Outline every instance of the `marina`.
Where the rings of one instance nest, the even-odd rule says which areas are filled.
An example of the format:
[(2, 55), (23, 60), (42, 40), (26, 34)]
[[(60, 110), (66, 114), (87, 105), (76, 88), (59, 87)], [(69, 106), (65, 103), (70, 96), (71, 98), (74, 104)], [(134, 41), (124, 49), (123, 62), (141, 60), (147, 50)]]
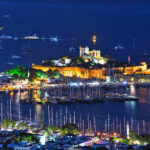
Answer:
[[(66, 112), (66, 108), (68, 112), (67, 113), (69, 117), (71, 112), (72, 117), (70, 118), (73, 118), (73, 114), (74, 112), (77, 108), (81, 109), (85, 107), (86, 111), (82, 114), (83, 118), (86, 118), (88, 113), (91, 117), (93, 112), (94, 113), (96, 112), (92, 111), (88, 111), (93, 108), (98, 109), (96, 110), (101, 112), (95, 114), (97, 122), (98, 123), (97, 128), (104, 129), (104, 121), (101, 125), (100, 120), (102, 120), (98, 117), (103, 117), (106, 115), (106, 118), (108, 114), (102, 113), (103, 110), (109, 108), (108, 106), (112, 105), (116, 107), (116, 108), (120, 105), (121, 108), (125, 106), (131, 106), (138, 105), (144, 100), (140, 98), (137, 102), (134, 100), (127, 101), (125, 100), (121, 100), (117, 101), (117, 99), (114, 100), (115, 102), (109, 100), (97, 101), (93, 101), (90, 97), (86, 97), (82, 99), (80, 98), (77, 102), (77, 98), (72, 99), (65, 96), (58, 96), (56, 90), (54, 88), (50, 90), (49, 91), (45, 89), (41, 90), (36, 90), (24, 91), (22, 90), (14, 92), (1, 94), (1, 103), (3, 103), (3, 107), (5, 107), (5, 115), (1, 118), (6, 118), (10, 116), (9, 113), (11, 110), (12, 114), (12, 118), (17, 119), (20, 113), (21, 116), (19, 118), (32, 118), (29, 120), (35, 120), (35, 118), (39, 118), (39, 121), (41, 117), (47, 118), (49, 113), (48, 112), (48, 108), (49, 106), (52, 111), (52, 109), (56, 111), (54, 114), (60, 112), (60, 108), (64, 115)], [(79, 114), (81, 114), (76, 112), (76, 117), (78, 121), (79, 117), (80, 119)], [(127, 112), (125, 111), (123, 116), (122, 117), (122, 118), (128, 114), (128, 110)], [(114, 119), (116, 117), (118, 113), (117, 112), (121, 110), (120, 108), (118, 111), (117, 109), (116, 116), (113, 115)], [(30, 116), (27, 112), (29, 111), (32, 110)], [(112, 114), (113, 108), (112, 110), (110, 109), (109, 113)], [(134, 118), (132, 111), (130, 115)], [(19, 113), (18, 115), (18, 107), (21, 112)], [(131, 92), (133, 92), (131, 86), (130, 88)], [(130, 107), (126, 109), (130, 110), (132, 107), (130, 109)], [(50, 96), (51, 94), (51, 98), (47, 98)], [(35, 114), (39, 116), (35, 117)], [(48, 124), (47, 120), (45, 123)], [(55, 114), (54, 117), (56, 117)], [(131, 93), (134, 94), (136, 93)], [(40, 110), (35, 110), (38, 109)]]
[[(121, 139), (121, 137), (127, 134), (127, 124), (129, 123), (131, 132), (132, 130), (138, 135), (145, 133), (149, 134), (150, 132), (149, 127), (150, 123), (147, 119), (147, 116), (143, 117), (139, 120), (141, 114), (145, 110), (137, 112), (134, 106), (135, 104), (137, 108), (142, 104), (144, 99), (140, 95), (138, 96), (142, 98), (137, 102), (133, 102), (135, 101), (129, 102), (121, 103), (115, 102), (116, 103), (109, 102), (105, 103), (80, 103), (66, 104), (68, 103), (60, 104), (49, 104), (27, 103), (22, 103), (22, 99), (27, 98), (28, 96), (28, 91), (17, 91), (13, 94), (9, 93), (5, 93), (1, 94), (1, 102), (0, 107), (1, 105), (0, 119), (3, 120), (6, 118), (10, 118), (14, 120), (19, 121), (18, 120), (27, 122), (28, 126), (33, 125), (37, 126), (32, 132), (33, 135), (37, 135), (37, 129), (38, 129), (38, 132), (41, 131), (40, 127), (41, 128), (40, 122), (43, 120), (44, 126), (50, 126), (57, 127), (57, 132), (59, 132), (59, 128), (67, 123), (72, 123), (77, 124), (83, 134), (78, 137), (78, 135), (69, 135), (61, 136), (57, 135), (57, 137), (55, 132), (50, 134), (52, 136), (46, 136), (45, 148), (49, 148), (66, 149), (75, 145), (75, 137), (80, 144), (80, 138), (83, 138), (81, 144), (75, 148), (83, 148), (99, 146), (107, 146), (108, 150), (109, 147), (113, 150), (115, 145), (112, 144), (115, 142), (111, 142), (108, 139), (115, 137)], [(41, 97), (42, 92), (35, 90), (34, 89), (33, 94), (35, 98)], [(7, 146), (13, 148), (18, 146), (25, 147), (20, 143), (11, 143)], [(118, 148), (121, 148), (121, 143), (116, 140)], [(13, 131), (0, 131), (3, 133), (8, 132), (14, 134)], [(126, 106), (123, 115), (121, 109)], [(122, 147), (129, 147), (126, 144), (122, 144)], [(70, 141), (72, 142), (67, 144), (64, 140)], [(139, 89), (134, 89), (139, 93), (140, 93)], [(27, 133), (31, 134), (31, 130), (30, 129)], [(132, 86), (130, 88), (131, 92), (133, 92)], [(88, 132), (87, 128), (90, 130), (94, 132), (92, 132)], [(38, 135), (43, 136), (40, 132)], [(74, 136), (73, 140), (70, 136)], [(55, 138), (55, 142), (51, 140)], [(149, 105), (148, 100), (146, 105)], [(102, 145), (103, 141), (106, 144)], [(61, 146), (57, 143), (62, 143)], [(147, 89), (145, 87), (142, 91)], [(48, 94), (43, 93), (44, 96)], [(99, 131), (101, 136), (99, 138)], [(38, 144), (41, 146), (41, 143)], [(52, 139), (48, 139), (51, 137)], [(109, 114), (106, 113), (109, 112)]]

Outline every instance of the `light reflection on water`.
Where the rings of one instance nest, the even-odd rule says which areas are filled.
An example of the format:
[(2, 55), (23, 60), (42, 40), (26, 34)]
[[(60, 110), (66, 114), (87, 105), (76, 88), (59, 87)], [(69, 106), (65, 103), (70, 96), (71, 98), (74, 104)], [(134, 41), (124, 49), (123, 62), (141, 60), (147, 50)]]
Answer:
[(130, 85), (129, 91), (130, 89), (130, 94), (133, 96), (137, 95), (136, 94), (135, 86), (134, 85)]
[(124, 109), (125, 112), (129, 112), (131, 116), (131, 114), (134, 116), (136, 112), (136, 104), (138, 104), (134, 101), (128, 102), (128, 101), (124, 103), (125, 107), (125, 111)]
[(42, 116), (42, 105), (38, 104), (36, 105), (35, 105), (34, 109), (36, 113), (37, 119), (38, 120), (40, 120)]
[[(66, 116), (66, 110), (67, 108), (68, 119), (69, 121), (69, 118), (70, 114), (73, 121), (73, 116), (74, 112), (76, 113), (76, 117), (77, 123), (78, 123), (80, 119), (80, 115), (82, 116), (82, 120), (85, 120), (85, 126), (87, 126), (87, 120), (88, 114), (92, 123), (93, 123), (93, 119), (95, 115), (96, 120), (97, 128), (100, 129), (104, 128), (104, 123), (108, 116), (109, 113), (110, 117), (110, 124), (114, 118), (118, 117), (119, 120), (123, 120), (124, 116), (130, 121), (131, 117), (135, 120), (135, 126), (137, 121), (142, 122), (144, 119), (149, 125), (150, 121), (150, 115), (149, 111), (150, 103), (149, 96), (150, 98), (150, 88), (135, 88), (132, 84), (129, 89), (129, 90), (132, 96), (133, 95), (140, 97), (140, 100), (137, 102), (131, 101), (133, 102), (126, 102), (122, 103), (118, 102), (94, 103), (86, 104), (81, 103), (65, 104), (56, 104), (58, 105), (53, 104), (49, 105), (50, 109), (50, 119), (52, 122), (52, 108), (53, 110), (53, 117), (54, 125), (56, 122), (56, 113), (58, 118), (57, 123), (59, 123), (60, 117), (60, 108), (62, 112), (62, 116)], [(48, 125), (48, 105), (34, 104), (20, 104), (18, 101), (18, 92), (13, 93), (15, 94), (7, 95), (3, 95), (3, 101), (5, 98), (6, 102), (5, 100), (4, 102), (7, 107), (7, 110), (9, 110), (10, 101), (8, 100), (11, 100), (12, 108), (12, 115), (14, 119), (18, 119), (19, 109), (20, 106), (21, 108), (21, 119), (29, 120), (30, 116), (30, 109), (31, 111), (32, 119), (34, 122), (36, 118), (37, 122), (44, 119), (44, 123)], [(20, 93), (20, 98), (22, 99), (26, 98), (31, 97), (31, 95), (35, 98), (40, 98), (42, 92), (35, 90), (29, 92), (28, 91)]]

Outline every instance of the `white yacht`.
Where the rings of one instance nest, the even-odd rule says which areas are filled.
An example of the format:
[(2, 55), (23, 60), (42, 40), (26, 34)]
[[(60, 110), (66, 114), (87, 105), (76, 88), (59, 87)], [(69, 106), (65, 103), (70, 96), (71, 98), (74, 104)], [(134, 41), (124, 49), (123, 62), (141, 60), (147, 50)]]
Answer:
[(32, 36), (27, 36), (23, 38), (26, 39), (30, 39), (35, 40), (40, 38), (35, 34)]
[(0, 39), (12, 39), (12, 36), (3, 34), (3, 35), (0, 36)]
[(21, 57), (16, 55), (12, 55), (11, 58), (14, 59), (20, 59)]
[(53, 37), (50, 37), (50, 40), (53, 42), (58, 42), (58, 40), (57, 36)]
[(124, 47), (120, 45), (118, 45), (114, 47), (114, 50), (124, 50)]
[(2, 31), (4, 28), (5, 27), (0, 27), (0, 31)]

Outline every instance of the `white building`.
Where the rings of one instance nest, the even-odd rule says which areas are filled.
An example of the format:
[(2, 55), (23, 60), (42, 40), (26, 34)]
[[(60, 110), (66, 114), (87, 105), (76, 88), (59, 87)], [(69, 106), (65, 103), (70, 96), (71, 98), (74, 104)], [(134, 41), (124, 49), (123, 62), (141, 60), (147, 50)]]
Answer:
[(80, 57), (87, 59), (91, 59), (89, 60), (94, 61), (92, 62), (96, 64), (100, 64), (104, 65), (107, 61), (108, 60), (104, 59), (104, 57), (101, 57), (101, 52), (102, 51), (98, 50), (93, 49), (95, 50), (89, 50), (89, 47), (85, 46), (87, 47), (81, 47), (80, 45), (79, 49), (80, 53)]
[(80, 53), (80, 57), (84, 56), (85, 54), (89, 55), (89, 47), (88, 46), (84, 47), (79, 46), (81, 47), (79, 47)]

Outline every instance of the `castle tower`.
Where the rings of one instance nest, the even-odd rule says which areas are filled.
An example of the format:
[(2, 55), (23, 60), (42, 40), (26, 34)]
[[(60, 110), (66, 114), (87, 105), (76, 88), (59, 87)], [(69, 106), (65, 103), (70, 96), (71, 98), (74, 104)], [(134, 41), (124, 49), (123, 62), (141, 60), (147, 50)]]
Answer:
[(88, 56), (89, 52), (89, 47), (88, 46), (84, 47), (80, 47), (82, 46), (79, 47), (80, 57), (83, 57), (86, 53)]
[(129, 55), (128, 58), (128, 63), (130, 64), (131, 59)]
[(79, 49), (80, 57), (82, 57), (83, 51), (83, 49), (80, 45)]

